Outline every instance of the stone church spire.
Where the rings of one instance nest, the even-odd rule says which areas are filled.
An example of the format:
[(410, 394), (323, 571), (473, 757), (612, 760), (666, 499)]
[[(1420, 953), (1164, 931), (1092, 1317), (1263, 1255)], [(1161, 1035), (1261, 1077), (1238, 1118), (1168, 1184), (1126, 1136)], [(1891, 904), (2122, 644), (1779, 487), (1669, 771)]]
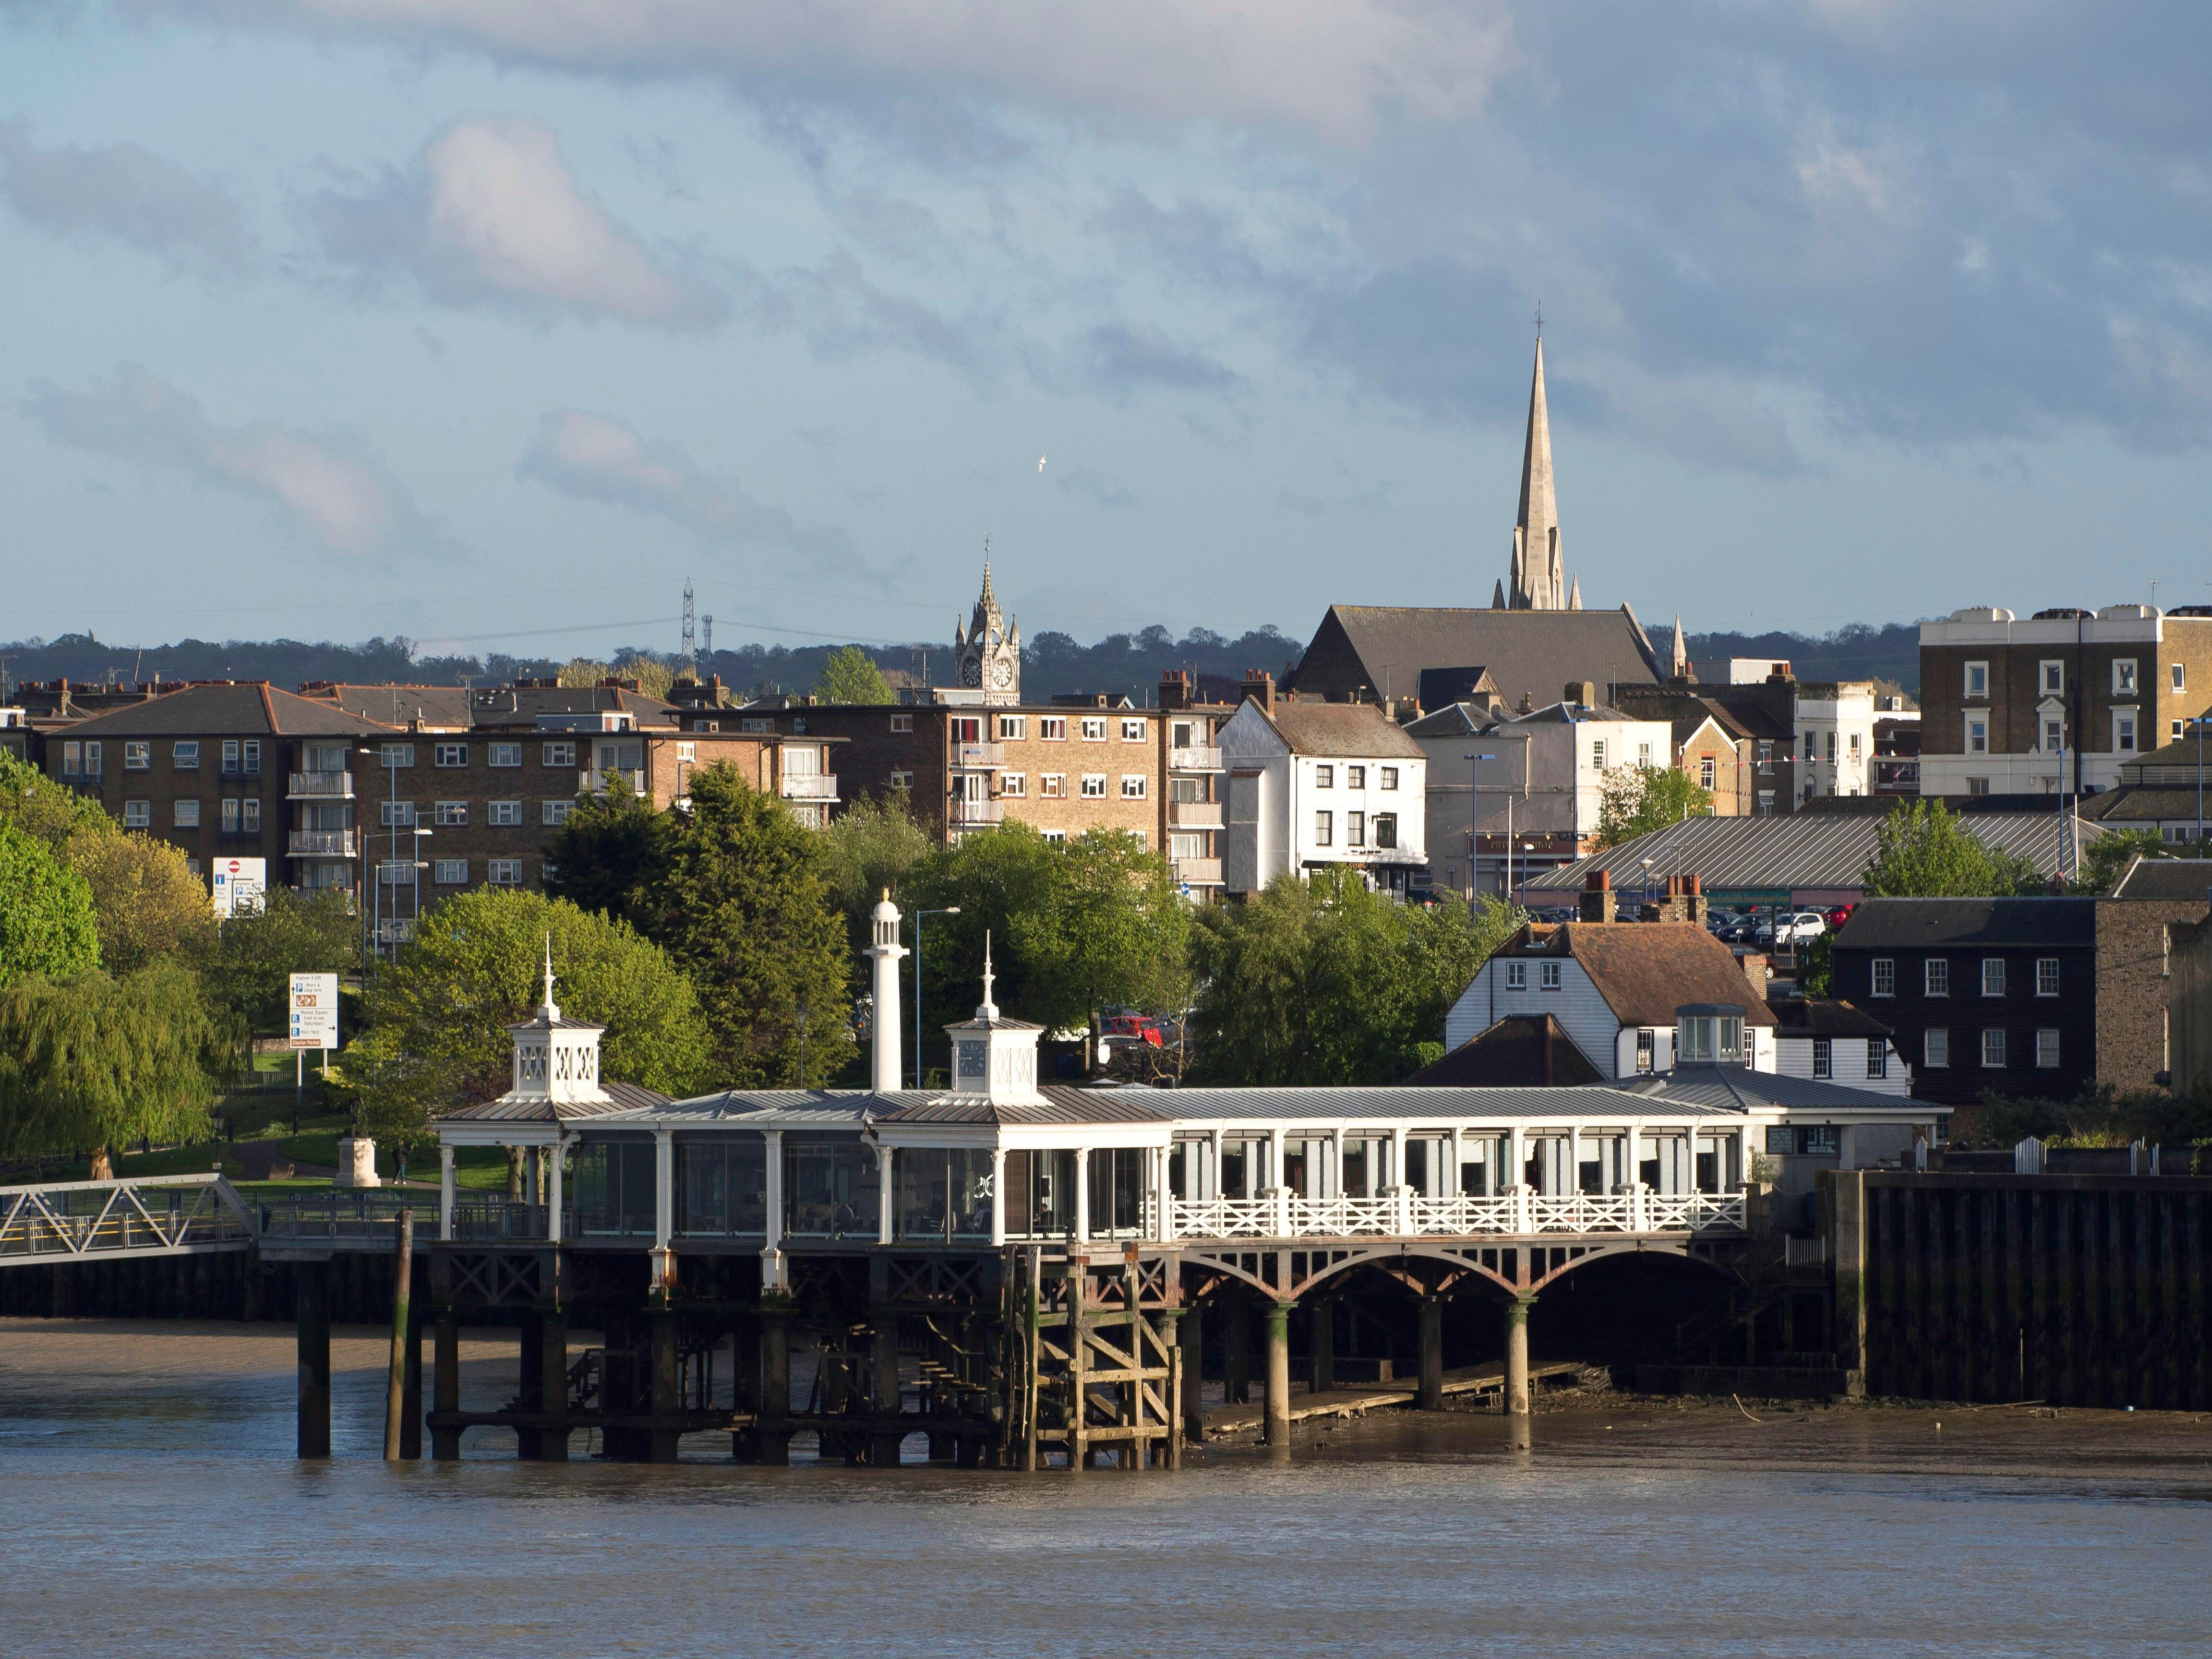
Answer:
[(1540, 332), (1535, 348), (1517, 519), (1514, 536), (1509, 606), (1517, 610), (1560, 610), (1567, 605), (1556, 506)]
[(968, 625), (963, 630), (956, 619), (956, 671), (961, 688), (981, 691), (986, 703), (1012, 704), (1019, 702), (1020, 641), (1018, 620), (1004, 614), (995, 595), (991, 568), (988, 556), (984, 564), (982, 588)]

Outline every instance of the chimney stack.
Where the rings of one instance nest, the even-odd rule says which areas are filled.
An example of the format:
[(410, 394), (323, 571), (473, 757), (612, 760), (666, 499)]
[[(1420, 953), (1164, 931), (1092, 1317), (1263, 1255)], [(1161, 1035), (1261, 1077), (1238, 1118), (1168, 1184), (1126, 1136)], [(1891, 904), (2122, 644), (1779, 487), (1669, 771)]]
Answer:
[(1609, 872), (1601, 869), (1591, 872), (1586, 878), (1585, 890), (1580, 896), (1577, 918), (1583, 922), (1612, 923), (1617, 920), (1617, 898), (1612, 889)]
[(1592, 681), (1583, 680), (1567, 683), (1565, 688), (1563, 701), (1573, 707), (1591, 708), (1596, 706), (1596, 683)]
[(1158, 690), (1158, 707), (1164, 711), (1179, 711), (1190, 708), (1193, 699), (1192, 678), (1188, 671), (1177, 669), (1164, 672)]
[(1272, 717), (1275, 702), (1275, 685), (1273, 675), (1263, 670), (1247, 669), (1242, 690), (1242, 699), (1259, 702), (1263, 713)]

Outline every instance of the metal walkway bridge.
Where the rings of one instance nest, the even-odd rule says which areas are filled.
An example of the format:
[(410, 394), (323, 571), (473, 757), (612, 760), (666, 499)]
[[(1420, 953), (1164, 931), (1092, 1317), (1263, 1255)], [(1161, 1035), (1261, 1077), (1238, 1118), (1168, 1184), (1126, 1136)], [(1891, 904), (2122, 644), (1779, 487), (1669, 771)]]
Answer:
[(392, 1250), (401, 1209), (412, 1208), (426, 1219), (434, 1216), (439, 1199), (435, 1190), (381, 1189), (289, 1193), (247, 1197), (220, 1175), (210, 1173), (0, 1187), (0, 1268), (287, 1248), (315, 1250)]

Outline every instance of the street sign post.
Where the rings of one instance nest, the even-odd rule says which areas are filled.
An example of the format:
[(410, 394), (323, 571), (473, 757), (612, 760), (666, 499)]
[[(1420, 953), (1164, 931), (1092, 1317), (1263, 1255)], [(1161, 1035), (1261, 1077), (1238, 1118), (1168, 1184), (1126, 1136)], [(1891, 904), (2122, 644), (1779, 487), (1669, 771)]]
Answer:
[(226, 920), (234, 915), (255, 912), (261, 908), (265, 888), (266, 860), (261, 858), (224, 858), (215, 860), (210, 873), (212, 904), (217, 916)]
[(337, 975), (334, 973), (295, 973), (289, 976), (289, 1040), (295, 1054), (295, 1093), (293, 1133), (298, 1134), (300, 1111), (304, 1089), (304, 1052), (317, 1048), (324, 1052), (323, 1069), (327, 1070), (327, 1052), (337, 1045)]

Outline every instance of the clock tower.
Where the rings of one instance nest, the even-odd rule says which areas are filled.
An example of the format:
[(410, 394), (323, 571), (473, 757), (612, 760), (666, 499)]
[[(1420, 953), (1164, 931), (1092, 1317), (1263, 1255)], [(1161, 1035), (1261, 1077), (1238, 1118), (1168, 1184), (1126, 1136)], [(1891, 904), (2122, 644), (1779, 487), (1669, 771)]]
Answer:
[(956, 621), (957, 678), (960, 688), (981, 693), (984, 704), (1016, 706), (1021, 702), (1018, 623), (1003, 614), (994, 592), (990, 566), (985, 562), (982, 588), (970, 621), (963, 631)]

